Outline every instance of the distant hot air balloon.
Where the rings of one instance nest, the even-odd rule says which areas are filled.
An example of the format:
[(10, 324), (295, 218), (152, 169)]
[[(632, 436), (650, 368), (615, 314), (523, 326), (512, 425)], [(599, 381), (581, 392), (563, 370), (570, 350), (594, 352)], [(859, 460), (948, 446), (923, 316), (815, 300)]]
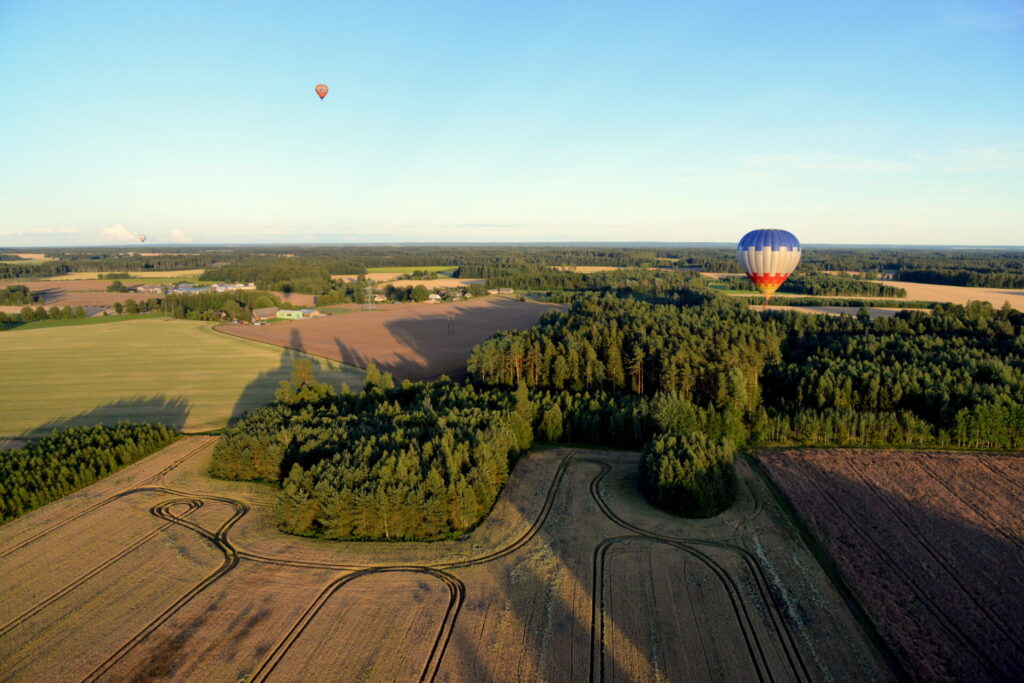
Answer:
[(141, 243), (145, 243), (146, 239), (147, 239), (146, 235), (139, 235), (140, 244)]
[(801, 258), (801, 245), (793, 234), (785, 230), (775, 229), (761, 229), (748, 232), (739, 242), (737, 251), (739, 264), (758, 291), (764, 295), (766, 305), (768, 300), (796, 268)]
[(315, 86), (315, 91), (322, 101), (325, 98), (328, 92), (328, 87), (324, 84), (319, 84)]

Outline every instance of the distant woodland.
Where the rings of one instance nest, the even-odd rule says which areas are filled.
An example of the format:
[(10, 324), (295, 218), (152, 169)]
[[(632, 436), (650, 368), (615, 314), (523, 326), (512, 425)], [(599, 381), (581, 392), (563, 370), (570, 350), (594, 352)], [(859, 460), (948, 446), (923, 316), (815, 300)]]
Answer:
[[(218, 476), (280, 482), (278, 520), (285, 531), (334, 538), (446, 538), (471, 528), (491, 507), (517, 456), (534, 442), (592, 444), (642, 450), (640, 489), (652, 503), (678, 514), (704, 517), (728, 507), (734, 494), (733, 458), (738, 449), (762, 445), (849, 445), (1024, 448), (1024, 314), (983, 304), (938, 306), (931, 314), (910, 311), (888, 318), (810, 316), (783, 312), (754, 312), (699, 285), (669, 279), (678, 289), (631, 295), (623, 290), (577, 293), (567, 313), (549, 312), (533, 329), (500, 334), (477, 347), (468, 362), (471, 380), (462, 386), (445, 381), (395, 386), (389, 377), (372, 374), (365, 392), (349, 395), (325, 386), (298, 399), (299, 389), (283, 389), (280, 401), (241, 420), (217, 445), (213, 471)], [(311, 376), (292, 385), (321, 386)]]
[[(617, 246), (516, 246), (314, 246), (217, 248), (209, 247), (146, 247), (143, 253), (122, 249), (77, 248), (44, 250), (53, 261), (26, 261), (0, 249), (0, 279), (32, 279), (83, 272), (119, 273), (192, 269), (203, 269), (203, 279), (256, 282), (261, 289), (331, 295), (344, 286), (329, 279), (332, 274), (365, 274), (368, 268), (404, 269), (428, 265), (450, 265), (460, 278), (488, 278), (490, 287), (507, 286), (528, 289), (576, 289), (582, 279), (569, 272), (560, 277), (549, 271), (565, 265), (739, 273), (733, 247), (669, 246), (631, 247)], [(864, 280), (885, 277), (895, 280), (969, 286), (1024, 288), (1024, 267), (1020, 250), (985, 250), (872, 247), (818, 247), (805, 251), (799, 273), (842, 272)], [(820, 293), (873, 296), (866, 291), (830, 291)]]
[[(491, 509), (519, 455), (537, 443), (593, 444), (641, 451), (640, 490), (653, 504), (677, 514), (708, 517), (729, 506), (735, 493), (734, 454), (761, 445), (932, 447), (1024, 449), (1024, 315), (1008, 307), (935, 305), (929, 313), (909, 308), (892, 318), (830, 317), (750, 309), (748, 301), (718, 294), (694, 270), (734, 271), (731, 249), (679, 249), (436, 247), (386, 249), (369, 247), (238, 254), (204, 266), (212, 279), (255, 281), (262, 287), (293, 291), (312, 290), (331, 301), (352, 300), (362, 284), (331, 281), (335, 270), (446, 264), (462, 277), (486, 278), (489, 286), (507, 286), (568, 304), (567, 313), (548, 312), (533, 329), (501, 333), (477, 346), (467, 362), (468, 382), (397, 383), (370, 367), (362, 393), (320, 383), (302, 363), (271, 404), (248, 414), (228, 430), (215, 449), (211, 472), (221, 478), (269, 481), (280, 487), (276, 511), (279, 527), (290, 533), (340, 539), (431, 539), (457, 537), (473, 527)], [(903, 290), (867, 281), (884, 272), (898, 280), (928, 272), (973, 273), (973, 284), (1013, 283), (1021, 263), (1011, 252), (959, 252), (838, 249), (809, 252), (790, 291), (845, 297), (900, 296)], [(241, 312), (266, 302), (264, 292), (249, 292), (231, 302), (217, 298), (169, 300), (175, 316), (201, 316), (211, 309)], [(617, 265), (617, 269), (583, 274), (556, 267), (566, 264)], [(115, 272), (137, 266), (120, 262)]]

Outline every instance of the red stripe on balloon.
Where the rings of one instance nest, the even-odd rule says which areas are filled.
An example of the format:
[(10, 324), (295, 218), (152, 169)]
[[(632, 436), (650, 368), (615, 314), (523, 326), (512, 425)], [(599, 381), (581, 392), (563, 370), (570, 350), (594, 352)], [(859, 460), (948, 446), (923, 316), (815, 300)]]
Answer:
[(783, 274), (779, 273), (759, 275), (751, 273), (747, 273), (747, 277), (756, 284), (780, 285), (789, 277), (789, 273)]

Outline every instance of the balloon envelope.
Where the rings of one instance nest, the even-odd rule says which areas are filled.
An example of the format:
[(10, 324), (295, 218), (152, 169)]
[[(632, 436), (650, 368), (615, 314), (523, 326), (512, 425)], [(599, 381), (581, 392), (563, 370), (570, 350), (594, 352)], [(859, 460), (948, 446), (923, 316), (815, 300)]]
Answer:
[(315, 86), (315, 91), (322, 101), (328, 93), (328, 87), (323, 84), (319, 84)]
[(141, 235), (139, 236), (140, 242), (144, 243), (146, 240), (147, 239), (145, 235)]
[(776, 229), (762, 229), (752, 231), (743, 236), (738, 245), (737, 253), (740, 266), (757, 289), (768, 299), (797, 267), (801, 256), (801, 246), (796, 237), (788, 231)]

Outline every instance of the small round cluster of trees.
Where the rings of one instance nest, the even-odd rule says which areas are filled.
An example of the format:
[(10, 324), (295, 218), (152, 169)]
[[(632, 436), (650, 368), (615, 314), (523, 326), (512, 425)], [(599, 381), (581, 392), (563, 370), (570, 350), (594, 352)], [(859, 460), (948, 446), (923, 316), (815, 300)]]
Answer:
[(678, 515), (688, 517), (707, 517), (715, 515), (727, 509), (735, 498), (735, 479), (733, 462), (735, 447), (729, 439), (713, 440), (700, 432), (686, 433), (663, 433), (654, 438), (643, 450), (640, 467), (640, 490), (655, 506)]
[(0, 290), (0, 305), (15, 305), (32, 304), (36, 302), (41, 298), (40, 295), (33, 293), (25, 285), (11, 285)]

